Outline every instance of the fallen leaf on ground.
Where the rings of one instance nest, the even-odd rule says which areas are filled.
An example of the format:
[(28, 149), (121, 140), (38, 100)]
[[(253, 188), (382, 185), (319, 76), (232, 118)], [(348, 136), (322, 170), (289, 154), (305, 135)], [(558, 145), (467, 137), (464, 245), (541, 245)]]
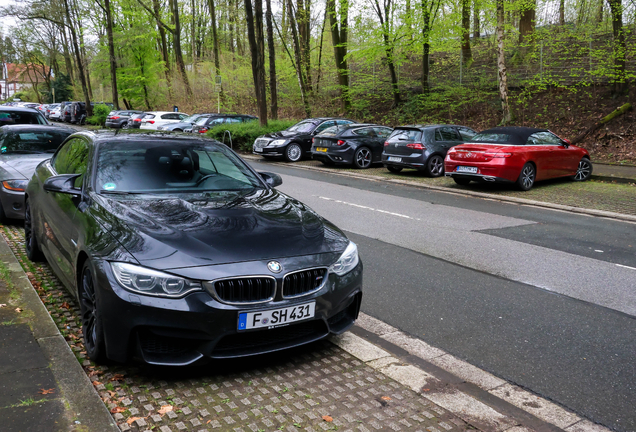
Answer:
[(132, 417), (127, 420), (126, 421), (128, 425), (132, 424), (135, 421), (142, 418), (143, 417)]
[(125, 379), (123, 374), (115, 374), (114, 376), (110, 378), (110, 381), (117, 381)]
[(126, 409), (125, 407), (120, 407), (118, 406), (113, 408), (109, 411), (113, 414), (117, 413), (121, 413), (127, 410)]
[(322, 419), (327, 422), (332, 422), (333, 420), (333, 418), (331, 416), (325, 415), (321, 417), (323, 418)]
[(101, 385), (102, 383), (98, 381), (93, 381), (93, 385), (96, 386)]
[(427, 392), (431, 390), (427, 388), (425, 388), (424, 387), (423, 391)]
[(112, 391), (109, 390), (108, 393), (109, 393), (111, 397), (115, 397), (117, 394), (116, 392)]
[(92, 371), (87, 375), (90, 377), (97, 375), (98, 375), (102, 372), (96, 371), (98, 370), (94, 370)]
[(16, 312), (20, 313), (24, 310), (23, 309), (18, 307), (18, 308), (15, 309)]
[(387, 396), (386, 396), (382, 396), (381, 399), (387, 401), (393, 400), (389, 397)]
[(6, 304), (0, 304), (0, 308), (3, 308), (7, 306)]
[(61, 307), (66, 309), (70, 309), (70, 305), (66, 302), (63, 302), (61, 305)]
[(168, 412), (173, 411), (173, 406), (169, 405), (163, 405), (158, 411), (159, 414), (162, 415), (166, 414)]
[(40, 389), (39, 393), (44, 395), (54, 393), (54, 389), (52, 388), (50, 389)]

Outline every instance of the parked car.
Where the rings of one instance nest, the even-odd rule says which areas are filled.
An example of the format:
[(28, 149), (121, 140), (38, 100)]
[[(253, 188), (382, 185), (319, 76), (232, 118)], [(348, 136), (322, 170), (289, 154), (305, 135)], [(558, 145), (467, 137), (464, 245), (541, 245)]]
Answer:
[(408, 167), (423, 172), (432, 177), (438, 177), (444, 175), (444, 159), (448, 150), (452, 147), (466, 141), (477, 133), (473, 130), (465, 126), (449, 125), (411, 125), (397, 127), (386, 141), (382, 155), (382, 162), (389, 171), (397, 173)]
[(355, 123), (351, 120), (340, 118), (310, 118), (302, 121), (285, 130), (278, 132), (264, 135), (256, 139), (253, 146), (253, 153), (265, 157), (283, 157), (290, 162), (295, 162), (311, 155), (312, 138), (332, 126), (343, 125)]
[(143, 118), (141, 122), (140, 128), (145, 129), (156, 130), (158, 126), (162, 126), (167, 124), (181, 122), (184, 118), (188, 117), (188, 114), (176, 112), (166, 112), (156, 111), (154, 112), (146, 112), (146, 114)]
[(228, 123), (242, 123), (257, 120), (259, 119), (253, 115), (233, 114), (213, 114), (206, 118), (201, 118), (192, 125), (192, 133), (206, 133), (210, 129), (218, 125)]
[(86, 102), (73, 102), (70, 106), (70, 118), (69, 122), (73, 124), (84, 124), (86, 117), (87, 113), (86, 108)]
[(187, 129), (190, 133), (194, 124), (198, 121), (211, 116), (215, 114), (207, 113), (202, 114), (194, 114), (190, 116), (185, 118), (180, 122), (176, 123), (172, 123), (157, 127), (157, 130), (162, 130), (180, 132), (185, 132)]
[(15, 124), (48, 125), (50, 124), (39, 111), (33, 109), (14, 106), (5, 106), (0, 109), (0, 126)]
[(42, 160), (49, 159), (61, 143), (75, 131), (65, 127), (45, 125), (16, 124), (3, 126), (0, 130), (0, 184), (0, 221), (9, 218), (24, 219), (24, 194), (28, 181), (32, 176), (36, 167)]
[(570, 177), (575, 181), (583, 181), (589, 179), (592, 174), (593, 168), (588, 151), (570, 144), (568, 140), (561, 138), (547, 129), (542, 129), (523, 127), (499, 127), (480, 132), (469, 142), (455, 147), (449, 151), (445, 162), (447, 175), (452, 177), (457, 184), (468, 185), (472, 180), (490, 182), (515, 183), (520, 190), (528, 191), (536, 181), (560, 177)]
[(62, 109), (60, 117), (61, 121), (69, 123), (71, 122), (71, 112), (72, 104), (76, 102), (67, 102)]
[(45, 118), (50, 119), (51, 115), (51, 113), (54, 109), (59, 107), (59, 104), (48, 104), (46, 107), (46, 108), (43, 113), (45, 117)]
[(257, 173), (226, 145), (197, 135), (169, 135), (102, 131), (74, 133), (50, 160), (40, 163), (26, 190), (25, 245), (27, 256), (34, 261), (43, 253), (56, 275), (77, 299), (81, 309), (84, 345), (88, 358), (98, 362), (106, 358), (123, 363), (134, 356), (152, 365), (186, 365), (208, 358), (232, 358), (271, 352), (306, 344), (347, 330), (357, 318), (362, 294), (362, 266), (355, 244), (349, 241), (343, 232), (301, 203), (273, 188), (283, 183), (276, 173)]
[(125, 125), (125, 129), (139, 129), (141, 125), (143, 117), (144, 118), (145, 117), (147, 113), (144, 112), (140, 113), (131, 115), (129, 120), (126, 126)]
[(362, 169), (370, 167), (372, 163), (380, 162), (385, 141), (394, 129), (374, 124), (363, 124), (351, 123), (343, 125), (333, 126), (328, 128), (312, 139), (313, 143), (311, 150), (312, 158), (321, 161), (324, 165), (343, 164), (348, 164)]
[(113, 128), (118, 129), (122, 128), (126, 128), (130, 119), (133, 114), (137, 114), (142, 113), (142, 111), (134, 110), (117, 110), (115, 111), (111, 111), (108, 115), (105, 122), (105, 127)]
[(60, 104), (55, 104), (55, 106), (52, 106), (48, 114), (48, 119), (51, 120), (56, 121), (60, 121), (61, 111)]

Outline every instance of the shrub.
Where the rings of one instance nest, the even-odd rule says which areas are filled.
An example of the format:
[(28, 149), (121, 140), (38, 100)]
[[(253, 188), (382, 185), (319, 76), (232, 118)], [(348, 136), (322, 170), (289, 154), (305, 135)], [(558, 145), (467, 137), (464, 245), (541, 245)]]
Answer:
[[(208, 136), (223, 142), (224, 135), (226, 130), (231, 133), (232, 143), (233, 149), (237, 151), (251, 151), (255, 139), (260, 136), (269, 133), (277, 132), (288, 128), (298, 122), (297, 120), (273, 120), (268, 122), (268, 127), (261, 127), (257, 120), (245, 123), (223, 124), (217, 126), (211, 129), (207, 132)], [(230, 145), (229, 139), (225, 137), (225, 144)]]
[(111, 110), (111, 107), (103, 104), (93, 105), (93, 115), (87, 118), (86, 123), (99, 126), (104, 126), (107, 117)]

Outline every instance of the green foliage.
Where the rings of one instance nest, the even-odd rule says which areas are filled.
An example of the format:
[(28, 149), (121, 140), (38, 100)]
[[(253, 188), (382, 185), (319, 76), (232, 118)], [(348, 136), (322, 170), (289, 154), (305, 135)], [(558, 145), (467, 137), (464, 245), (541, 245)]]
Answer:
[(98, 104), (93, 107), (93, 115), (87, 118), (87, 123), (93, 125), (104, 126), (106, 118), (111, 110), (109, 106), (102, 104)]
[[(68, 76), (64, 73), (60, 72), (52, 82), (52, 86), (55, 90), (55, 102), (68, 101), (73, 100), (73, 89), (72, 84)], [(45, 99), (48, 103), (53, 103), (53, 97), (51, 92), (47, 90), (48, 91), (43, 92)]]
[(297, 120), (275, 120), (269, 122), (267, 127), (260, 126), (259, 122), (255, 121), (244, 123), (227, 124), (214, 127), (207, 132), (208, 136), (223, 142), (225, 133), (225, 144), (229, 145), (230, 143), (225, 130), (231, 133), (233, 149), (239, 151), (251, 151), (255, 139), (265, 134), (276, 132), (286, 129), (297, 123)]

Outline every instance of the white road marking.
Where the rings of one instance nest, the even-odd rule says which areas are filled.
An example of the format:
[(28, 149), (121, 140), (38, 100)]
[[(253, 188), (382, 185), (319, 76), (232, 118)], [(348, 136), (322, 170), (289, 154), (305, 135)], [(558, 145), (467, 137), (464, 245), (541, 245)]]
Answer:
[(326, 197), (313, 195), (320, 199), (351, 206), (359, 208), (377, 212), (403, 218), (412, 220), (421, 221), (421, 219), (412, 217), (407, 215), (391, 212), (385, 210), (377, 209), (370, 207), (352, 203)]
[(632, 267), (624, 265), (619, 264), (615, 264), (615, 265), (620, 267), (629, 269), (634, 270), (636, 270), (636, 267)]

